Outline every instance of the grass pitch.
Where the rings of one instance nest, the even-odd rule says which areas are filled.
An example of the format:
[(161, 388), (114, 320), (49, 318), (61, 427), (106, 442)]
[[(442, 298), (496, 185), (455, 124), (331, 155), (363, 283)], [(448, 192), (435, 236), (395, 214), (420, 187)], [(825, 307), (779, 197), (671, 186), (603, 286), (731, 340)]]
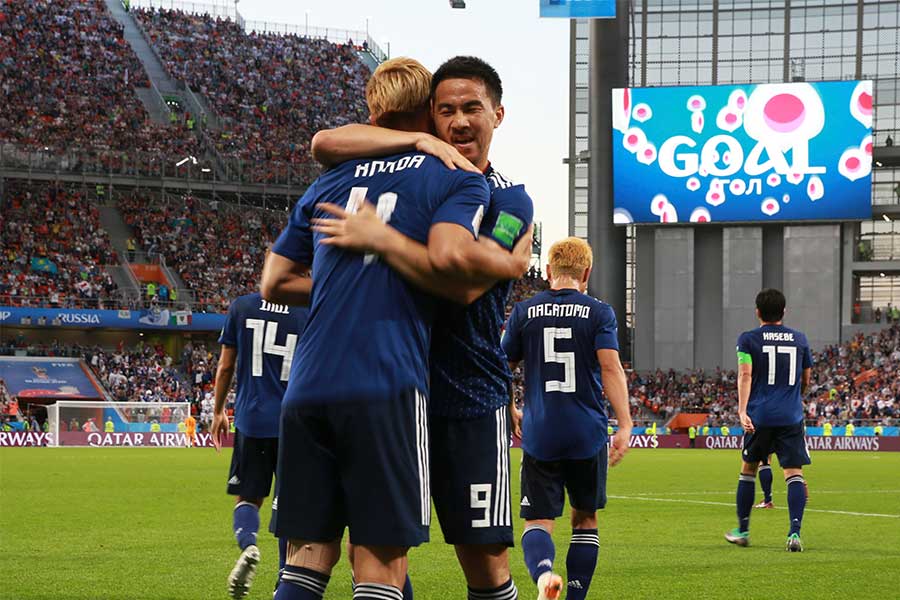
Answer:
[[(601, 551), (589, 598), (898, 598), (897, 569), (900, 564), (900, 453), (817, 452), (807, 473), (811, 496), (803, 526), (804, 554), (789, 554), (783, 550), (788, 524), (784, 484), (777, 471), (773, 494), (777, 510), (755, 511), (751, 518), (751, 548), (727, 545), (721, 534), (735, 525), (733, 500), (739, 467), (739, 454), (733, 450), (634, 450), (610, 473), (608, 509), (600, 513)], [(0, 599), (132, 599), (226, 599), (226, 577), (239, 553), (231, 535), (232, 500), (224, 494), (230, 453), (201, 449), (0, 449)], [(432, 543), (412, 551), (410, 569), (417, 598), (424, 600), (465, 599), (465, 585), (451, 548), (444, 545), (435, 520)], [(275, 580), (277, 545), (268, 534), (260, 532), (263, 561), (250, 598), (269, 600)], [(513, 573), (523, 599), (536, 597), (518, 546), (510, 553)], [(333, 576), (326, 599), (350, 599), (349, 571), (343, 559)], [(557, 570), (564, 571), (569, 525), (561, 518), (554, 536), (557, 544)], [(518, 469), (513, 469), (513, 502), (518, 505)], [(262, 510), (263, 529), (268, 524), (268, 503)], [(513, 451), (514, 467), (521, 455)]]

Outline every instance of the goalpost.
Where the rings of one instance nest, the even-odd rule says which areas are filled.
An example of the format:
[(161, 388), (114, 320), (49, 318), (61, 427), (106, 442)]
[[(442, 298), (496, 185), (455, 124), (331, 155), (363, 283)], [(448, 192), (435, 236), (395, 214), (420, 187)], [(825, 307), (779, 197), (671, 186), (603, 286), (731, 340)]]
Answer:
[(152, 402), (59, 401), (47, 407), (51, 436), (49, 446), (118, 446), (177, 447), (186, 445), (186, 437), (177, 427), (190, 413), (190, 404), (186, 402)]

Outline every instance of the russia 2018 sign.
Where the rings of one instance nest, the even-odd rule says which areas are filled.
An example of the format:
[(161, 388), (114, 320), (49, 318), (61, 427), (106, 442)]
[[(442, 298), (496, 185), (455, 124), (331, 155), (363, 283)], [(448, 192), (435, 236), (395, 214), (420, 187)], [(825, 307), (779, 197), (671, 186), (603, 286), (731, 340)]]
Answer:
[(690, 87), (630, 88), (613, 90), (614, 221), (618, 224), (643, 223), (666, 224), (675, 223), (809, 221), (871, 219), (871, 191), (873, 98), (871, 81), (832, 82)]

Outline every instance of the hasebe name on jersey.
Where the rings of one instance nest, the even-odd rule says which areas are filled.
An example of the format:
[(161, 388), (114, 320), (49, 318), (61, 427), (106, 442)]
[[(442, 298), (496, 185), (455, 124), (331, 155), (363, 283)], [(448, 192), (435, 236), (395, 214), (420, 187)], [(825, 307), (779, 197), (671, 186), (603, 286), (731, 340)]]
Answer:
[(763, 332), (762, 335), (764, 341), (794, 341), (794, 334), (789, 332)]

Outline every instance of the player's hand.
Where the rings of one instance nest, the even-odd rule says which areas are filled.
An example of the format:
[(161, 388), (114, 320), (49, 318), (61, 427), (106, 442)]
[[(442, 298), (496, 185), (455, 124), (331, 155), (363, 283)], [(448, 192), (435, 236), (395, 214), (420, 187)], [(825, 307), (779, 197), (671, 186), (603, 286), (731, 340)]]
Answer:
[(221, 452), (222, 441), (221, 437), (228, 434), (229, 428), (229, 421), (228, 417), (224, 411), (220, 412), (215, 412), (212, 423), (210, 427), (210, 432), (213, 444), (217, 452)]
[(755, 426), (749, 416), (745, 411), (739, 414), (740, 423), (744, 430), (751, 433), (755, 430)]
[(513, 248), (511, 255), (512, 261), (512, 275), (509, 279), (517, 279), (523, 276), (528, 270), (530, 266), (533, 250), (533, 240), (534, 224), (532, 223), (524, 235), (518, 241)]
[(609, 457), (609, 466), (611, 467), (618, 464), (629, 450), (630, 444), (630, 439), (632, 431), (632, 425), (620, 426), (614, 435), (610, 446)]
[(330, 203), (320, 203), (318, 207), (335, 218), (312, 219), (312, 227), (314, 231), (322, 233), (327, 236), (321, 243), (338, 247), (343, 249), (360, 252), (373, 252), (377, 253), (383, 250), (388, 227), (377, 214), (376, 210), (372, 203), (365, 201), (360, 207), (356, 213), (350, 213), (340, 206)]
[(514, 403), (509, 404), (509, 410), (512, 433), (521, 440), (522, 438), (522, 428), (523, 412), (516, 407)]
[(415, 145), (417, 151), (431, 155), (442, 161), (447, 168), (454, 170), (458, 168), (474, 173), (481, 174), (481, 171), (476, 167), (453, 146), (434, 136), (426, 133), (422, 133)]

